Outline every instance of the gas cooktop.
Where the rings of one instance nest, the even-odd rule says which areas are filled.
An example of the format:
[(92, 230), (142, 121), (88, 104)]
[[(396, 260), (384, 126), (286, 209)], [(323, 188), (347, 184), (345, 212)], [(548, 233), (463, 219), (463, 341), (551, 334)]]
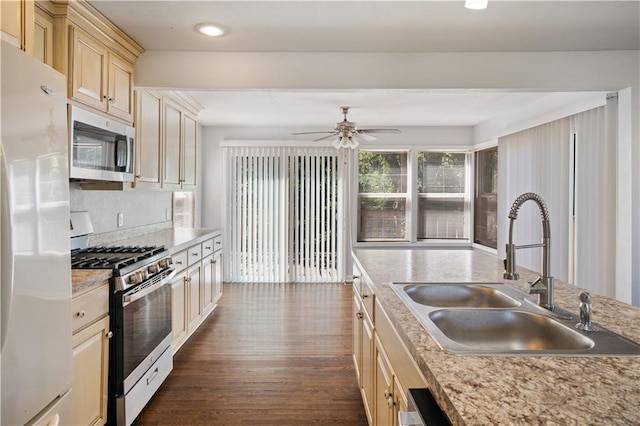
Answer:
[(71, 256), (71, 266), (75, 269), (110, 269), (117, 271), (133, 266), (136, 267), (142, 266), (155, 260), (158, 256), (166, 256), (168, 253), (164, 246), (117, 246), (113, 247), (91, 247), (72, 251)]

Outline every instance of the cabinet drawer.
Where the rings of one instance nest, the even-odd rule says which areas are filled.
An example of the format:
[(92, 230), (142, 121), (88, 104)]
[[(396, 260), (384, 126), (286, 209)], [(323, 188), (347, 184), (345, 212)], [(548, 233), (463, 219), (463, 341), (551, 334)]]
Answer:
[(209, 255), (213, 253), (214, 249), (214, 239), (211, 239), (204, 241), (201, 246), (201, 250), (202, 258), (204, 258)]
[(109, 306), (109, 285), (106, 283), (97, 288), (72, 299), (72, 328), (74, 333), (83, 327), (108, 314)]
[(172, 254), (173, 265), (177, 272), (179, 272), (183, 270), (188, 266), (188, 261), (187, 263), (188, 257), (187, 250), (185, 250), (173, 255)]
[(215, 236), (213, 241), (214, 247), (214, 251), (221, 250), (222, 248), (222, 239), (223, 239), (222, 235)]
[(202, 251), (201, 253), (202, 245), (198, 244), (187, 249), (188, 263), (189, 266), (191, 266), (197, 262), (201, 261), (202, 255)]

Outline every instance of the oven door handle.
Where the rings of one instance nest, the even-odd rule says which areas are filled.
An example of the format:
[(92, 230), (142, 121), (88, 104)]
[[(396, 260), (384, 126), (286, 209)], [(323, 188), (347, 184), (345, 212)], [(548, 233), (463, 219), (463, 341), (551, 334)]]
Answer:
[(176, 273), (176, 271), (174, 268), (169, 274), (164, 277), (161, 281), (131, 295), (124, 295), (122, 302), (122, 307), (125, 307), (129, 304), (155, 291), (170, 281)]

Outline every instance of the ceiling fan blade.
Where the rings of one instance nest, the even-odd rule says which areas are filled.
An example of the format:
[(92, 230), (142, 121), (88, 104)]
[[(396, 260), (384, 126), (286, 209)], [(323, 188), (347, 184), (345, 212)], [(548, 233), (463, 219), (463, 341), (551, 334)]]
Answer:
[(302, 132), (292, 133), (292, 135), (297, 135), (314, 134), (336, 134), (336, 132), (334, 131), (327, 131), (325, 132)]
[(359, 132), (368, 134), (375, 133), (389, 133), (394, 134), (401, 133), (401, 130), (397, 129), (360, 129)]
[(360, 141), (367, 142), (369, 142), (377, 139), (377, 138), (364, 133), (356, 132), (353, 137)]
[(327, 139), (336, 135), (337, 135), (337, 132), (332, 132), (332, 133), (326, 136), (322, 137), (318, 139), (315, 139), (314, 142), (321, 141)]

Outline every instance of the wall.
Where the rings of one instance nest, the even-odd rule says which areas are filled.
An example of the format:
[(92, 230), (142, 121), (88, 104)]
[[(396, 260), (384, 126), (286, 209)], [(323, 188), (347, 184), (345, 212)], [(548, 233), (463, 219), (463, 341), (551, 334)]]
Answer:
[[(310, 89), (314, 90), (401, 89), (466, 89), (545, 91), (555, 92), (570, 91), (619, 91), (629, 89), (628, 140), (615, 148), (622, 164), (617, 181), (630, 181), (631, 185), (623, 188), (625, 193), (619, 196), (618, 214), (628, 223), (627, 233), (631, 238), (623, 244), (629, 253), (624, 265), (618, 265), (619, 272), (629, 277), (628, 289), (633, 303), (640, 306), (640, 193), (640, 51), (537, 52), (423, 53), (258, 52), (186, 52), (146, 51), (136, 63), (136, 85), (150, 87), (209, 89)], [(341, 64), (333, 67), (326, 64)]]
[[(172, 210), (172, 192), (136, 190), (123, 191), (83, 190), (74, 184), (70, 184), (70, 203), (71, 211), (88, 211), (92, 220), (94, 230), (96, 234), (139, 227), (159, 223), (166, 222), (165, 213), (166, 209)], [(117, 215), (120, 211), (124, 214), (124, 224), (122, 228), (117, 228)]]
[[(224, 221), (223, 154), (223, 149), (222, 145), (232, 143), (246, 143), (253, 146), (259, 144), (275, 144), (292, 143), (298, 145), (308, 144), (308, 140), (298, 136), (298, 140), (292, 141), (291, 133), (306, 131), (326, 131), (326, 128), (272, 127), (203, 127), (201, 148), (202, 170), (200, 189), (202, 226), (209, 228), (224, 228)], [(368, 142), (366, 146), (372, 148), (385, 148), (394, 147), (400, 149), (412, 146), (428, 146), (436, 148), (470, 148), (473, 143), (473, 127), (401, 127), (402, 133), (397, 135), (379, 135), (376, 141)], [(331, 146), (331, 141), (314, 143), (313, 144)]]

